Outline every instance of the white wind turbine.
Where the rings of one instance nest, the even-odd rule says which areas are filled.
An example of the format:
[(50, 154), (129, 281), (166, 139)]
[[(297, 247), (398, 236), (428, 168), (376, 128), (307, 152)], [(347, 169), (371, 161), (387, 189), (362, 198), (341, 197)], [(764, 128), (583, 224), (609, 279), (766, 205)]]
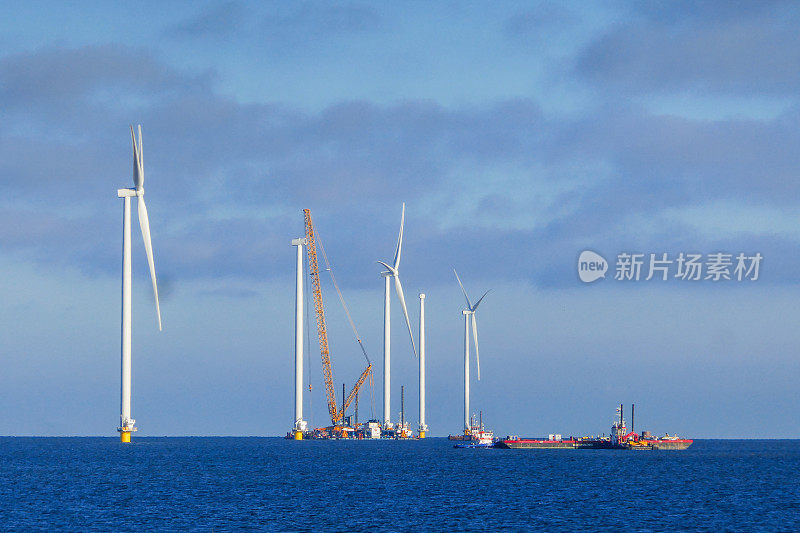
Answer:
[(402, 207), (400, 229), (393, 264), (390, 265), (382, 261), (377, 261), (388, 270), (381, 273), (385, 280), (384, 309), (384, 389), (383, 418), (384, 426), (387, 430), (392, 427), (390, 420), (390, 304), (390, 278), (394, 279), (395, 290), (404, 314), (411, 341), (413, 353), (416, 358), (416, 349), (402, 287), (398, 272), (401, 254), (403, 233), (405, 204), (403, 202)]
[(137, 198), (138, 217), (150, 271), (159, 329), (162, 327), (148, 216), (144, 198), (144, 176), (141, 126), (138, 125), (138, 143), (131, 125), (131, 134), (133, 149), (133, 174), (134, 188), (118, 189), (118, 197), (124, 198), (123, 225), (123, 259), (122, 282), (121, 357), (121, 409), (119, 430), (122, 442), (131, 442), (131, 432), (136, 431), (135, 421), (131, 416), (131, 297), (132, 270), (131, 255), (130, 205), (132, 196)]
[(454, 268), (454, 272), (465, 298), (468, 308), (461, 311), (465, 318), (464, 357), (464, 428), (465, 434), (469, 434), (471, 429), (470, 424), (469, 397), (469, 348), (470, 326), (471, 326), (475, 347), (477, 372), (478, 380), (480, 380), (480, 365), (477, 334), (477, 325), (475, 315), (476, 310), (484, 298), (490, 291), (486, 291), (476, 303), (472, 305), (457, 273)]

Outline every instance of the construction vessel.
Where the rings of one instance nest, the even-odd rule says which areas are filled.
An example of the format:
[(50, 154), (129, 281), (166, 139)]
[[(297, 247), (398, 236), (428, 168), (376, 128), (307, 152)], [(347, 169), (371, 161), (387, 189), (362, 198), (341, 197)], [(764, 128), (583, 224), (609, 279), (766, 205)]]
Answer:
[[(349, 417), (345, 417), (345, 413), (372, 372), (372, 366), (351, 318), (351, 324), (358, 343), (367, 361), (367, 366), (358, 379), (348, 395), (343, 394), (341, 408), (337, 403), (333, 379), (333, 372), (330, 354), (317, 255), (316, 237), (310, 210), (305, 208), (304, 212), (305, 238), (292, 240), (292, 244), (298, 247), (297, 258), (296, 322), (295, 377), (295, 422), (287, 437), (299, 440), (306, 438), (354, 438), (356, 430)], [(301, 249), (306, 246), (308, 269), (314, 301), (314, 307), (328, 409), (331, 422), (330, 426), (308, 430), (302, 416), (302, 273)], [(331, 271), (330, 266), (325, 257), (327, 270)], [(340, 298), (344, 306), (344, 300), (340, 294)], [(345, 310), (350, 320), (349, 311)]]
[(573, 437), (563, 438), (558, 434), (551, 434), (546, 438), (520, 438), (516, 436), (509, 436), (496, 442), (496, 447), (510, 449), (606, 449), (629, 450), (685, 450), (693, 443), (693, 439), (686, 439), (667, 434), (662, 437), (655, 437), (647, 430), (638, 435), (634, 430), (635, 405), (631, 405), (631, 428), (628, 432), (623, 415), (623, 404), (619, 405), (611, 429), (611, 434), (607, 437)]
[[(392, 278), (409, 333), (412, 351), (416, 356), (416, 349), (398, 271), (402, 247), (405, 204), (402, 205), (400, 229), (393, 264), (378, 261), (387, 269), (382, 274), (385, 278), (384, 315), (384, 416), (382, 421), (372, 418), (366, 422), (358, 424), (358, 393), (369, 378), (373, 388), (372, 365), (347, 307), (312, 221), (310, 210), (304, 209), (305, 235), (290, 242), (297, 247), (296, 260), (295, 353), (295, 414), (292, 430), (287, 433), (286, 438), (301, 440), (305, 438), (322, 439), (410, 439), (416, 437), (405, 417), (404, 398), (404, 387), (401, 387), (401, 410), (399, 422), (395, 424), (390, 420), (390, 359), (389, 334), (390, 308), (389, 304), (390, 282)], [(367, 366), (358, 379), (348, 395), (343, 385), (341, 404), (337, 404), (333, 383), (333, 371), (328, 339), (317, 252), (318, 246), (351, 326), (357, 342), (367, 362)], [(322, 365), (324, 385), (331, 425), (310, 429), (303, 417), (303, 297), (303, 246), (306, 250), (308, 276), (310, 280)], [(424, 305), (425, 294), (420, 294), (420, 335), (423, 343), (419, 369), (420, 387), (419, 438), (424, 438), (428, 427), (425, 422)], [(345, 415), (355, 400), (355, 414), (350, 416)]]

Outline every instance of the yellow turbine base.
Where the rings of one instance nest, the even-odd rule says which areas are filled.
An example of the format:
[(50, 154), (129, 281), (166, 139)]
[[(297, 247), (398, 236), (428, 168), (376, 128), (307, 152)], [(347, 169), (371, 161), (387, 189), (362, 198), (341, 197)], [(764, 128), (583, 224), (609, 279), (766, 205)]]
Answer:
[(130, 443), (131, 441), (131, 432), (126, 431), (122, 431), (121, 433), (120, 431), (120, 442), (123, 443)]
[(294, 440), (301, 440), (303, 439), (303, 435), (302, 431), (295, 431), (294, 434)]
[(419, 435), (418, 438), (420, 439), (424, 439), (426, 434), (425, 435), (425, 431), (419, 431)]

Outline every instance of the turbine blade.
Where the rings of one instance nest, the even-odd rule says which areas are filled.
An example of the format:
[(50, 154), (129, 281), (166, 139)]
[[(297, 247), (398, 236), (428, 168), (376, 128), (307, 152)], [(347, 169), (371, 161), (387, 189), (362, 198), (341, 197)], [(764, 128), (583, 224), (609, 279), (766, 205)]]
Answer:
[(477, 379), (480, 380), (480, 363), (478, 346), (477, 329), (477, 324), (476, 319), (474, 311), (471, 316), (472, 328), (473, 336), (475, 347), (476, 358), (477, 370)]
[(139, 146), (138, 149), (139, 163), (140, 183), (139, 188), (143, 187), (144, 177), (143, 153), (142, 140), (142, 136), (141, 125), (138, 125), (138, 142)]
[(490, 290), (486, 291), (482, 297), (481, 295), (481, 297), (471, 309), (474, 312), (478, 307), (481, 302), (487, 294), (491, 292), (491, 288)]
[(460, 287), (467, 303), (467, 305), (468, 309), (472, 310), (472, 306), (467, 295), (467, 294), (455, 269), (453, 269), (454, 272), (458, 281)]
[(131, 136), (133, 151), (133, 179), (134, 185), (137, 190), (143, 186), (142, 172), (140, 158), (139, 158), (137, 142), (135, 137), (134, 130), (132, 125), (130, 125)]
[(409, 333), (412, 345), (412, 349), (415, 357), (417, 356), (416, 348), (410, 323), (410, 320), (405, 301), (402, 286), (399, 277), (396, 272), (393, 276), (394, 279), (396, 292), (402, 308)]
[(152, 248), (151, 238), (148, 215), (143, 195), (142, 197), (138, 197), (138, 216), (144, 242), (151, 278), (153, 289), (159, 329), (162, 330), (161, 318), (156, 276)]
[(401, 222), (396, 251), (393, 263), (395, 270), (399, 268), (399, 264), (401, 255), (402, 242), (404, 223), (404, 215), (405, 205), (403, 202), (402, 206), (401, 217)]

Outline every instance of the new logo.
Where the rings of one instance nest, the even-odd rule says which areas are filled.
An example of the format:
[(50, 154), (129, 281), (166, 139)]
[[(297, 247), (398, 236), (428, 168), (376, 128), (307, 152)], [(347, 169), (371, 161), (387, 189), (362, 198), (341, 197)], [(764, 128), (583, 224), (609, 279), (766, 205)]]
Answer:
[(578, 274), (581, 280), (586, 283), (594, 282), (598, 279), (605, 277), (605, 274), (608, 269), (608, 263), (602, 256), (592, 251), (587, 250), (580, 253), (578, 261)]

